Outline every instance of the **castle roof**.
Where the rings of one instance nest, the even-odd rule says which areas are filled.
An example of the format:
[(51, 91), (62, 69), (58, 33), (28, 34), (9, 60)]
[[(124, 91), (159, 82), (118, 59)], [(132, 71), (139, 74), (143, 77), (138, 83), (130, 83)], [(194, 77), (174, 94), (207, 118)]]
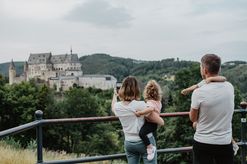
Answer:
[(48, 64), (50, 63), (50, 59), (52, 54), (50, 53), (36, 53), (34, 54), (30, 54), (28, 61), (28, 64)]
[(51, 57), (51, 61), (53, 64), (66, 63), (79, 63), (78, 55), (76, 54), (63, 54), (61, 55), (55, 55)]
[(10, 65), (9, 64), (9, 69), (15, 69), (15, 65), (13, 61), (13, 60), (12, 58)]
[(34, 54), (30, 54), (28, 61), (28, 64), (52, 64), (69, 63), (80, 63), (78, 57), (78, 55), (76, 54), (70, 54), (54, 55), (53, 54), (53, 57), (51, 53), (36, 53)]

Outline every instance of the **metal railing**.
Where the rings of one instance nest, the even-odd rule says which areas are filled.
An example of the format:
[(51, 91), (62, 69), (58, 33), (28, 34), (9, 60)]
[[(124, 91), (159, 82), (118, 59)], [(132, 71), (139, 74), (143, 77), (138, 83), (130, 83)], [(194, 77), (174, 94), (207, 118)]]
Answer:
[[(63, 124), (72, 123), (95, 122), (117, 121), (119, 119), (118, 118), (114, 116), (97, 117), (77, 118), (52, 119), (43, 119), (43, 112), (39, 110), (35, 112), (35, 116), (36, 120), (32, 122), (16, 127), (6, 130), (0, 132), (0, 138), (19, 133), (33, 128), (36, 127), (37, 154), (37, 164), (64, 164), (79, 163), (99, 161), (125, 158), (126, 157), (125, 153), (119, 154), (106, 155), (80, 158), (67, 160), (56, 160), (43, 162), (43, 138), (42, 140), (43, 135), (42, 126), (50, 124)], [(241, 164), (246, 164), (246, 148), (247, 144), (246, 139), (246, 118), (247, 110), (245, 109), (237, 109), (234, 111), (241, 114), (241, 140), (238, 144), (241, 148)], [(189, 152), (193, 151), (191, 146), (188, 147), (172, 148), (161, 149), (157, 150), (157, 153), (164, 153), (185, 152)], [(178, 112), (174, 113), (163, 113), (159, 115), (162, 117), (171, 117), (184, 116), (188, 116), (189, 112)]]

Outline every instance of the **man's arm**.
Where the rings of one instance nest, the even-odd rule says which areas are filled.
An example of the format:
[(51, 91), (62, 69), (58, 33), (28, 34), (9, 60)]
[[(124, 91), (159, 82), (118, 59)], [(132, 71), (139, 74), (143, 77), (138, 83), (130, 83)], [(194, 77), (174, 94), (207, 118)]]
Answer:
[(198, 111), (200, 110), (192, 108), (191, 107), (189, 114), (190, 119), (192, 122), (196, 122), (198, 119)]

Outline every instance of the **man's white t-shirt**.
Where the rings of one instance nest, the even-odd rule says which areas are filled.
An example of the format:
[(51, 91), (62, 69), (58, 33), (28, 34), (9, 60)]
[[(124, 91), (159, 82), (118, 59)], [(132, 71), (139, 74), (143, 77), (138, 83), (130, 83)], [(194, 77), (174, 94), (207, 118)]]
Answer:
[(199, 110), (199, 115), (197, 123), (196, 131), (194, 137), (195, 140), (202, 143), (221, 145), (230, 144), (232, 136), (232, 117), (234, 109), (234, 89), (230, 82), (213, 82), (212, 83), (206, 84), (197, 89), (192, 93), (192, 97), (191, 108)]
[(134, 112), (137, 111), (144, 110), (146, 107), (147, 106), (145, 102), (143, 101), (138, 101), (134, 100), (127, 104), (123, 104), (123, 102), (116, 102), (114, 105), (115, 115), (118, 116), (120, 121), (123, 128), (124, 133), (125, 137), (125, 140), (130, 141), (140, 141), (141, 139), (139, 136), (139, 132), (144, 123), (144, 117), (137, 117)]

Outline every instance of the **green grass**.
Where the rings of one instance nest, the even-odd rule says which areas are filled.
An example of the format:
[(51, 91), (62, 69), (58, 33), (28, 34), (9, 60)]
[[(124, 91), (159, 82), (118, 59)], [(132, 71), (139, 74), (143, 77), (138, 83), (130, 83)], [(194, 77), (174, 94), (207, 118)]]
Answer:
[[(3, 141), (0, 141), (0, 163), (3, 164), (33, 164), (37, 162), (37, 154), (35, 149), (24, 149), (10, 145)], [(74, 159), (78, 158), (76, 154), (67, 154), (66, 152), (62, 151), (48, 151), (43, 149), (43, 157), (44, 161), (58, 160), (73, 159)], [(126, 162), (118, 160), (113, 160), (115, 161), (104, 161), (85, 163), (88, 164), (126, 164)]]

